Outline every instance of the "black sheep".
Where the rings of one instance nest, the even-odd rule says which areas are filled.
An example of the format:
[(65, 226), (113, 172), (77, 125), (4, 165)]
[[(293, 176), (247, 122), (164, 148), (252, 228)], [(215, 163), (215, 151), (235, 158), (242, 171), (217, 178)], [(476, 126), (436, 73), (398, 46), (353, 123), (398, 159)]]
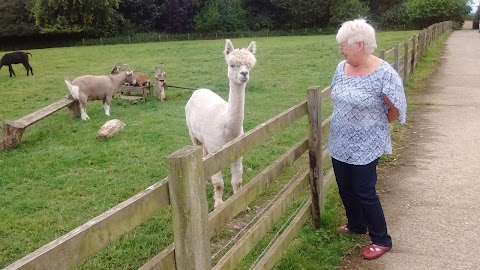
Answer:
[(17, 64), (22, 63), (27, 71), (27, 76), (29, 75), (29, 71), (33, 76), (33, 70), (29, 63), (28, 54), (32, 55), (31, 54), (27, 52), (28, 53), (17, 51), (18, 52), (13, 52), (5, 54), (0, 60), (0, 69), (5, 65), (9, 67), (10, 77), (12, 77), (12, 73), (15, 77), (16, 75), (11, 65), (13, 64)]

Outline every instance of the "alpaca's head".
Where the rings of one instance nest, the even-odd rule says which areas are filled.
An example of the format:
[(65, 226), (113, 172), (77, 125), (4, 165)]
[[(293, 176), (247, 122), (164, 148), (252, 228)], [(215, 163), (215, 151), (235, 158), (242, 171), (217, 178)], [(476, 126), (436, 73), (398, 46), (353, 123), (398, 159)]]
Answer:
[(234, 48), (232, 42), (228, 39), (226, 39), (225, 50), (225, 57), (228, 67), (228, 74), (229, 80), (237, 84), (243, 84), (247, 83), (249, 79), (249, 74), (251, 69), (255, 65), (256, 61), (255, 55), (256, 51), (256, 44), (253, 40), (247, 48), (237, 49)]

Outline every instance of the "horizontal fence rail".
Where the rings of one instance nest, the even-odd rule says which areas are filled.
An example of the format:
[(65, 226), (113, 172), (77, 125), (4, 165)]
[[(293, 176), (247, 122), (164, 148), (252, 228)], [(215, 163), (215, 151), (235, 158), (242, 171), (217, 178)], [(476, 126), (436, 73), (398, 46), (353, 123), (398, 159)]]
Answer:
[(80, 226), (68, 233), (47, 244), (5, 268), (4, 270), (23, 269), (69, 269), (78, 265), (137, 226), (141, 224), (169, 205), (168, 182), (166, 178), (100, 215)]
[(228, 164), (266, 141), (274, 135), (289, 126), (296, 121), (307, 114), (306, 102), (302, 102), (269, 120), (246, 133), (242, 136), (228, 143), (221, 149), (217, 152), (208, 156), (204, 160), (205, 172), (205, 176), (209, 177), (219, 171)]
[(72, 116), (75, 112), (74, 108), (76, 103), (73, 99), (64, 98), (60, 100), (36, 111), (21, 118), (14, 121), (5, 121), (4, 126), (4, 133), (0, 140), (0, 149), (8, 149), (13, 148), (21, 142), (25, 129), (29, 126), (62, 109), (69, 106)]

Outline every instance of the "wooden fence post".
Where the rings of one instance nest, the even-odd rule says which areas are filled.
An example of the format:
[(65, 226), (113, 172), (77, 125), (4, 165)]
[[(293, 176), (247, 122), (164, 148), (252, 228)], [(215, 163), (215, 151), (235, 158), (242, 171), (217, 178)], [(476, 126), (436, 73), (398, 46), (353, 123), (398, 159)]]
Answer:
[(409, 75), (409, 66), (408, 62), (410, 58), (409, 55), (409, 48), (408, 44), (409, 42), (408, 40), (404, 42), (404, 81), (405, 83), (408, 79)]
[(433, 26), (429, 26), (427, 29), (427, 46), (428, 48), (431, 44), (433, 39), (433, 28), (434, 30)]
[(210, 241), (208, 229), (208, 207), (205, 188), (204, 168), (202, 158), (202, 151), (200, 147), (196, 146), (187, 146), (173, 153), (168, 157), (169, 173), (169, 191), (173, 216), (173, 223), (176, 269), (179, 270), (211, 270), (211, 262)]
[(80, 101), (76, 100), (67, 106), (69, 110), (71, 116), (74, 117), (80, 117), (81, 115), (80, 109), (79, 102)]
[(385, 50), (381, 50), (379, 53), (379, 58), (383, 59), (384, 61), (385, 59)]
[(412, 58), (411, 67), (411, 73), (413, 73), (416, 67), (417, 63), (418, 52), (417, 48), (418, 44), (418, 35), (414, 35), (412, 41), (412, 53), (411, 60)]
[(21, 141), (25, 130), (25, 126), (21, 124), (15, 122), (9, 121), (5, 121), (4, 125), (4, 129), (3, 131), (4, 133), (2, 138), (0, 138), (0, 145), (1, 149), (9, 149), (13, 148), (18, 145)]
[(418, 51), (417, 60), (417, 64), (422, 58), (423, 35), (423, 31), (420, 31), (418, 34), (417, 47), (418, 45), (417, 53)]
[(399, 73), (400, 73), (399, 70), (399, 45), (397, 45), (399, 44), (395, 45), (394, 50), (394, 69)]
[(421, 45), (420, 54), (421, 52), (419, 60), (422, 59), (426, 49), (425, 50), (426, 46), (426, 29), (425, 29), (419, 33), (421, 33), (421, 39), (420, 43)]
[(309, 159), (310, 171), (309, 176), (312, 199), (312, 219), (313, 227), (317, 229), (320, 228), (320, 217), (322, 212), (324, 196), (323, 187), (323, 176), (322, 151), (321, 128), (322, 121), (321, 118), (321, 96), (320, 87), (316, 86), (313, 86), (308, 89), (308, 98), (307, 103), (310, 127), (309, 146)]

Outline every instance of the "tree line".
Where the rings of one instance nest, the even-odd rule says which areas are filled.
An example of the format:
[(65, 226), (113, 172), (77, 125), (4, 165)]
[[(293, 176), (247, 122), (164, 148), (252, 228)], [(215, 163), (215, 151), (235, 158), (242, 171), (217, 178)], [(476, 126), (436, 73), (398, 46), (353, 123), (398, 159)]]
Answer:
[(105, 37), (147, 32), (175, 33), (248, 31), (298, 29), (302, 28), (319, 29), (331, 27), (336, 29), (344, 20), (361, 17), (366, 17), (379, 28), (390, 29), (420, 29), (437, 22), (451, 20), (460, 25), (471, 11), (469, 4), (472, 0), (290, 0), (6, 0), (0, 2), (0, 37), (39, 36), (47, 36)]

